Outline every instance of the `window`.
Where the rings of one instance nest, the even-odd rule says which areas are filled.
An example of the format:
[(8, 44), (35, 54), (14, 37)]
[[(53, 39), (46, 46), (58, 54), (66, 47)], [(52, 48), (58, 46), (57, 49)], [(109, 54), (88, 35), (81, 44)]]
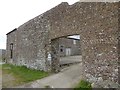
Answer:
[(11, 43), (10, 46), (10, 50), (13, 50), (13, 43)]
[(65, 51), (63, 50), (63, 46), (60, 46), (60, 52), (61, 52)]
[(60, 52), (63, 52), (63, 49), (60, 49)]
[(10, 46), (10, 57), (12, 60), (13, 56), (13, 43), (11, 43)]

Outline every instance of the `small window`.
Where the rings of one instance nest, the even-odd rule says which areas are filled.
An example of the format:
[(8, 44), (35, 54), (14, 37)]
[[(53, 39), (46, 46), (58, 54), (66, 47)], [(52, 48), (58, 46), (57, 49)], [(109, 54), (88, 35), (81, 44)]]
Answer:
[(63, 46), (60, 46), (60, 52), (61, 52), (65, 51), (63, 50)]
[(60, 49), (60, 52), (63, 52), (63, 49)]
[(13, 43), (11, 43), (10, 46), (10, 50), (13, 50)]
[(10, 57), (12, 60), (13, 56), (13, 43), (11, 43), (10, 46)]

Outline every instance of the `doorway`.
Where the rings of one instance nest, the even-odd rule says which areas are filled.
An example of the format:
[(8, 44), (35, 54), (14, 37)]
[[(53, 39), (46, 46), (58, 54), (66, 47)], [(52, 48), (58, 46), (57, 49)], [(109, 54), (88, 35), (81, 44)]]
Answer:
[(66, 52), (66, 56), (70, 56), (71, 54), (71, 48), (66, 48), (65, 52), (66, 50), (65, 54)]

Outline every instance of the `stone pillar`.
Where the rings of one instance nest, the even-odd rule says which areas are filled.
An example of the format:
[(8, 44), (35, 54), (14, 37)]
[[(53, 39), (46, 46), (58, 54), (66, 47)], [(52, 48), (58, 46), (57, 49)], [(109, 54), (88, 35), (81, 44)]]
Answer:
[(60, 67), (59, 63), (60, 59), (59, 52), (59, 39), (55, 39), (51, 41), (51, 50), (52, 48), (51, 52), (52, 50), (51, 54), (52, 58), (51, 67), (53, 72), (59, 72), (60, 71)]
[(51, 52), (52, 54), (51, 47), (51, 43), (48, 44), (50, 45), (47, 45), (45, 49), (46, 49), (46, 55), (45, 53), (46, 57), (46, 70), (47, 72), (51, 72), (52, 68), (51, 69), (52, 65), (52, 59)]
[[(119, 31), (118, 43), (118, 82), (120, 86), (120, 33)], [(119, 27), (120, 29), (120, 26)]]
[[(109, 30), (99, 31), (101, 30), (96, 31), (96, 33), (92, 32), (92, 29), (90, 33), (89, 31), (84, 34), (82, 34), (82, 52), (82, 56), (84, 71), (84, 75), (87, 80), (91, 82), (94, 87), (104, 87), (117, 88), (118, 86), (118, 37), (117, 33), (109, 33)], [(103, 33), (98, 33), (101, 32)], [(115, 29), (114, 30), (115, 32)]]

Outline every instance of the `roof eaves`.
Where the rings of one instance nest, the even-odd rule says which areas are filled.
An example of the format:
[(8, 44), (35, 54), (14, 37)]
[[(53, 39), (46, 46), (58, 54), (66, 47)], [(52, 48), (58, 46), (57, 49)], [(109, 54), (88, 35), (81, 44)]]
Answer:
[(7, 35), (17, 30), (17, 28), (14, 29), (6, 34)]

